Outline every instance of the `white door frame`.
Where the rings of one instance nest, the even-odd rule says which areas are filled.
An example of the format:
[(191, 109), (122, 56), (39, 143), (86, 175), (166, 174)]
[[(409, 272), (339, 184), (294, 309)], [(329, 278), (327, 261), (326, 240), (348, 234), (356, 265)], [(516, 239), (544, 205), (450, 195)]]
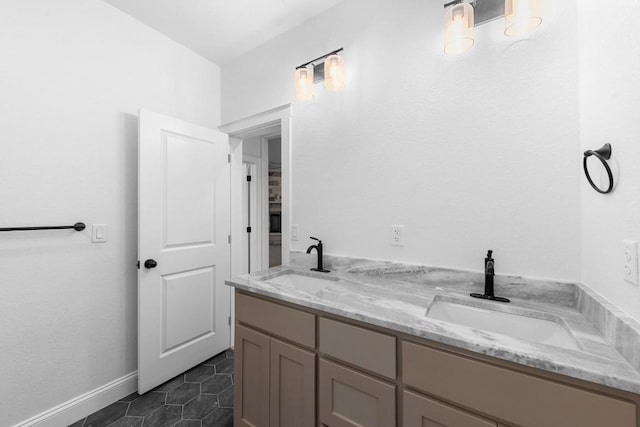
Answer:
[[(242, 231), (242, 195), (243, 157), (242, 140), (250, 137), (263, 136), (279, 129), (281, 141), (282, 185), (282, 211), (281, 215), (282, 237), (282, 265), (288, 264), (290, 259), (291, 239), (291, 183), (292, 109), (291, 103), (236, 121), (220, 126), (218, 130), (229, 135), (231, 162), (231, 277), (241, 274), (242, 241), (239, 236)], [(234, 326), (235, 314), (233, 292), (231, 299), (232, 332), (231, 336), (233, 347)]]
[[(256, 157), (245, 154), (243, 157), (243, 163), (245, 167), (249, 166), (252, 170), (251, 174), (252, 178), (251, 183), (251, 217), (250, 221), (252, 229), (251, 234), (251, 271), (258, 271), (268, 267), (268, 229), (264, 225), (268, 226), (268, 198), (264, 191), (268, 184), (265, 179), (264, 166), (264, 155), (261, 151), (261, 157)], [(246, 193), (243, 202), (243, 213), (249, 207), (244, 205), (246, 201)], [(267, 253), (264, 252), (264, 246), (265, 239), (267, 242)], [(243, 238), (243, 242), (245, 242), (246, 232), (241, 235)], [(245, 188), (247, 184), (245, 181)]]
[(261, 230), (262, 236), (262, 241), (261, 253), (263, 269), (269, 268), (269, 242), (270, 224), (269, 201), (269, 159), (268, 140), (271, 136), (263, 136), (261, 139), (261, 171), (262, 175), (260, 178), (262, 186), (259, 190), (261, 192), (263, 205), (260, 207), (262, 214), (262, 226)]

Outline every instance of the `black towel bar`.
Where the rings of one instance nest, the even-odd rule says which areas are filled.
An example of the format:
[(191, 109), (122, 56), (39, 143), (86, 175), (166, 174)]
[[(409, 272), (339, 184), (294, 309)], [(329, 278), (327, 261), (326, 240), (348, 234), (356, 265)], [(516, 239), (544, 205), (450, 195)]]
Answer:
[(69, 229), (73, 229), (77, 231), (81, 231), (85, 229), (86, 225), (82, 222), (78, 222), (73, 225), (67, 226), (47, 226), (25, 227), (16, 227), (0, 228), (0, 232), (17, 231), (26, 231), (47, 230), (54, 230)]

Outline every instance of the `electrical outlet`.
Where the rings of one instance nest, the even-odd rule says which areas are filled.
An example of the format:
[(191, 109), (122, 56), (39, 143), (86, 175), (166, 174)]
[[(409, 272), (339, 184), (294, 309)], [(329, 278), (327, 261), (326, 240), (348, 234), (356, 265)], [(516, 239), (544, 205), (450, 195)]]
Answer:
[(404, 227), (403, 225), (392, 225), (391, 228), (391, 245), (394, 246), (404, 246), (404, 241), (403, 237)]
[(299, 225), (297, 224), (292, 224), (291, 227), (291, 240), (294, 241), (298, 241), (299, 229)]
[(638, 257), (638, 245), (636, 241), (626, 240), (623, 242), (624, 246), (624, 280), (636, 286), (640, 285), (639, 284)]

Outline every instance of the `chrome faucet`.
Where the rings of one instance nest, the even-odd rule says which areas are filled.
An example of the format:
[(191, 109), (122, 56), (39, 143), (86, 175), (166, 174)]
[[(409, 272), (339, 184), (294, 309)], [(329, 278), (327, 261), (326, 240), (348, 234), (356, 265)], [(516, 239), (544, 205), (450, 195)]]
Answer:
[(327, 273), (331, 271), (323, 268), (323, 246), (322, 241), (314, 237), (309, 238), (318, 242), (318, 243), (309, 247), (306, 251), (309, 255), (314, 248), (317, 253), (317, 268), (311, 268), (312, 271)]
[(499, 302), (510, 302), (510, 300), (506, 298), (500, 297), (495, 296), (494, 291), (495, 262), (492, 256), (493, 250), (488, 250), (487, 256), (485, 259), (485, 283), (484, 294), (472, 293), (470, 295), (476, 298), (486, 299)]

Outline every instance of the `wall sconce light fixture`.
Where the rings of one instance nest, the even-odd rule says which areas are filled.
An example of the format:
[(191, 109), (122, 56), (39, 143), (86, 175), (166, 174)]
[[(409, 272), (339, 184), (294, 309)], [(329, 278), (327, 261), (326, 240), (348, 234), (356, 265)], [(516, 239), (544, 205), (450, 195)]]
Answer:
[(471, 48), (475, 42), (474, 31), (474, 9), (472, 5), (468, 3), (458, 3), (447, 8), (445, 12), (445, 54), (456, 54), (464, 52)]
[(314, 95), (314, 66), (309, 67), (297, 68), (295, 72), (295, 85), (296, 99), (305, 101), (313, 99)]
[(503, 17), (505, 21), (504, 35), (517, 37), (526, 35), (538, 28), (542, 22), (542, 0), (454, 0), (445, 4), (444, 50), (446, 54), (455, 54), (464, 52), (473, 46), (475, 37), (473, 27)]
[(334, 92), (339, 92), (343, 90), (345, 86), (345, 71), (344, 58), (338, 54), (345, 49), (341, 48), (296, 67), (294, 80), (296, 96), (296, 99), (304, 101), (312, 100), (314, 96), (314, 84), (324, 81), (326, 90)]
[(539, 27), (542, 22), (542, 0), (505, 0), (505, 35), (510, 36), (523, 36), (530, 33)]
[(343, 90), (345, 86), (345, 80), (344, 59), (340, 56), (336, 54), (332, 54), (326, 58), (324, 65), (324, 70), (325, 86), (327, 90), (334, 92), (339, 92)]

